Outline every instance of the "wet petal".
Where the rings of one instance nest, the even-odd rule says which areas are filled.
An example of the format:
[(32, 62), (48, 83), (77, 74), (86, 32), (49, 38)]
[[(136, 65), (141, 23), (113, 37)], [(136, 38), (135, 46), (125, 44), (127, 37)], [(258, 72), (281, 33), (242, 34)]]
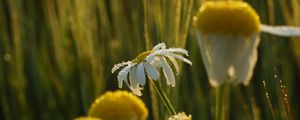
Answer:
[(185, 55), (188, 56), (188, 51), (184, 49), (180, 48), (168, 48), (170, 49), (166, 49), (166, 51), (174, 53), (180, 53)]
[(158, 72), (156, 68), (151, 65), (150, 63), (146, 62), (144, 62), (144, 66), (149, 77), (154, 80), (158, 80), (159, 78)]
[(130, 65), (125, 67), (119, 72), (119, 73), (117, 77), (118, 78), (119, 88), (123, 87), (122, 86), (122, 84), (123, 80), (127, 78), (128, 72), (129, 72), (131, 67), (133, 66)]
[(138, 84), (137, 78), (135, 77), (137, 77), (136, 74), (136, 67), (132, 67), (129, 73), (129, 75), (130, 87), (135, 86), (137, 84)]
[(167, 56), (173, 64), (176, 70), (177, 75), (179, 72), (179, 66), (175, 58), (170, 56)]
[(192, 62), (186, 58), (185, 58), (182, 56), (172, 53), (168, 53), (164, 55), (169, 56), (176, 58), (189, 64), (192, 65)]
[(161, 49), (165, 49), (166, 47), (165, 43), (159, 43), (159, 44), (153, 47), (154, 52), (155, 51)]
[(136, 74), (137, 68), (135, 67), (133, 67), (129, 73), (130, 85), (129, 84), (127, 80), (126, 83), (129, 87), (133, 94), (138, 95), (136, 96), (140, 96), (142, 95), (141, 91), (143, 88), (139, 86), (139, 85)]
[(115, 64), (111, 71), (113, 73), (121, 67), (126, 66), (124, 65), (128, 65), (132, 62), (130, 61), (126, 62), (124, 62), (117, 64)]
[(119, 80), (118, 83), (118, 87), (121, 88), (122, 88), (123, 84), (123, 80)]
[(162, 62), (162, 66), (163, 72), (165, 76), (167, 81), (167, 85), (170, 85), (170, 83), (172, 87), (175, 87), (175, 79), (174, 74), (171, 68), (164, 57), (160, 57), (160, 58)]
[(161, 68), (161, 62), (160, 58), (156, 56), (156, 58), (155, 56), (151, 62), (149, 62), (150, 64), (158, 69)]
[(141, 96), (142, 94), (141, 90), (143, 90), (143, 87), (140, 87), (139, 84), (134, 85), (136, 86), (131, 86), (130, 89), (132, 92), (134, 94), (138, 96)]
[(146, 80), (145, 76), (145, 72), (143, 62), (137, 65), (137, 67), (136, 76), (137, 74), (137, 79), (139, 82), (137, 83), (140, 83), (143, 87), (145, 84), (145, 78)]
[(287, 36), (285, 37), (292, 36), (300, 36), (300, 28), (296, 27), (286, 26), (277, 26), (263, 25), (262, 23), (261, 28), (263, 32), (266, 32), (274, 35), (283, 36)]

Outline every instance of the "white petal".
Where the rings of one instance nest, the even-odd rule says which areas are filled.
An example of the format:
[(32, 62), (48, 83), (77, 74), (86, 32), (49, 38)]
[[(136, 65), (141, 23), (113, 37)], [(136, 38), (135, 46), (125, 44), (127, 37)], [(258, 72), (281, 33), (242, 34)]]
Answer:
[(130, 86), (136, 86), (134, 85), (138, 84), (138, 82), (136, 76), (136, 67), (132, 67), (129, 73), (129, 76)]
[(158, 45), (154, 46), (152, 50), (155, 51), (161, 49), (165, 49), (166, 47), (165, 43), (159, 43)]
[(168, 53), (164, 55), (169, 56), (170, 56), (178, 59), (191, 65), (192, 65), (192, 62), (186, 58), (185, 58), (182, 56), (172, 53)]
[(167, 81), (167, 85), (170, 85), (170, 83), (172, 87), (175, 87), (175, 79), (174, 74), (171, 68), (164, 57), (160, 57), (160, 58), (162, 62), (162, 66), (163, 72), (165, 76)]
[(230, 79), (231, 80), (235, 80), (236, 78), (235, 74), (236, 76), (235, 67), (232, 65), (231, 64), (228, 68), (228, 72), (227, 70), (228, 73), (227, 74)]
[(150, 64), (158, 69), (162, 67), (161, 63), (162, 65), (160, 58), (156, 56), (155, 56), (151, 62), (150, 63)]
[(123, 82), (124, 81), (118, 81), (118, 87), (121, 88), (122, 88)]
[(249, 64), (248, 69), (250, 70), (244, 70), (242, 71), (246, 71), (244, 75), (242, 76), (245, 76), (245, 80), (243, 81), (239, 81), (242, 82), (243, 82), (244, 85), (248, 85), (252, 77), (254, 70), (258, 57), (258, 53), (257, 48), (259, 44), (260, 40), (260, 38), (258, 35), (257, 37), (253, 36), (250, 38), (247, 39), (251, 41), (252, 41), (253, 47), (254, 48), (252, 52), (252, 56), (251, 54), (250, 57), (248, 61)]
[(144, 60), (149, 62), (150, 64), (151, 62), (157, 54), (157, 52), (155, 51), (153, 52), (147, 56)]
[(130, 87), (131, 86), (128, 81), (127, 79), (123, 81), (127, 84), (126, 85)]
[(139, 82), (137, 83), (139, 83), (143, 86), (144, 86), (146, 82), (145, 81), (146, 77), (145, 79), (145, 72), (143, 62), (137, 65), (137, 67), (136, 76), (137, 74), (137, 79)]
[(121, 67), (126, 66), (124, 65), (128, 65), (132, 62), (130, 61), (126, 62), (124, 62), (117, 64), (115, 64), (111, 71), (113, 73)]
[(177, 75), (179, 72), (179, 66), (175, 58), (170, 56), (167, 56), (173, 64), (176, 70)]
[(214, 87), (219, 86), (227, 82), (241, 83), (248, 84), (252, 76), (253, 72), (257, 59), (257, 48), (259, 44), (259, 33), (253, 33), (250, 37), (241, 36), (237, 36), (214, 34), (202, 34), (198, 31), (198, 41), (202, 57), (208, 76), (210, 84)]
[(180, 48), (168, 48), (170, 49), (166, 49), (166, 51), (174, 53), (180, 53), (185, 55), (188, 56), (188, 51), (184, 49)]
[(144, 62), (144, 66), (146, 70), (147, 75), (152, 79), (154, 80), (158, 80), (159, 78), (158, 72), (156, 68), (154, 67), (149, 63), (148, 62)]
[(122, 86), (122, 83), (125, 78), (126, 80), (129, 71), (132, 66), (131, 65), (127, 65), (129, 66), (124, 67), (119, 73), (117, 77), (118, 79), (119, 87)]
[(136, 77), (136, 73), (137, 69), (136, 67), (132, 67), (132, 68), (129, 73), (130, 84), (129, 86), (128, 82), (126, 82), (130, 89), (133, 93), (134, 94), (138, 96), (141, 96), (142, 95), (141, 90), (144, 88), (140, 87), (139, 88), (139, 84)]
[(142, 91), (143, 87), (140, 87), (138, 83), (136, 86), (131, 86), (130, 88), (133, 93), (134, 94), (138, 96), (141, 96), (142, 94), (141, 89)]
[(289, 36), (300, 36), (300, 28), (296, 27), (284, 26), (275, 26), (265, 25), (261, 24), (261, 28), (263, 32), (266, 32), (271, 34), (280, 36), (284, 36), (288, 37)]

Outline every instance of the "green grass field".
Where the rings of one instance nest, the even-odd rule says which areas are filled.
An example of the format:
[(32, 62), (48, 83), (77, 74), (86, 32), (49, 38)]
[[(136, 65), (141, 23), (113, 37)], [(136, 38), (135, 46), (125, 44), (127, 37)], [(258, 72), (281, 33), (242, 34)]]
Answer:
[[(195, 28), (192, 24), (192, 19), (204, 0), (0, 0), (0, 120), (67, 120), (86, 115), (89, 108), (95, 98), (107, 91), (118, 89), (117, 74), (112, 74), (111, 70), (114, 64), (132, 59), (140, 53), (151, 49), (155, 45), (164, 41), (168, 47), (181, 47), (187, 49), (190, 54), (189, 58), (193, 63), (192, 67), (181, 62), (181, 72), (176, 77), (176, 87), (164, 87), (167, 94), (176, 110), (191, 114), (194, 120), (207, 120), (214, 119), (215, 105), (215, 89), (209, 84), (195, 35)], [(249, 86), (237, 85), (231, 85), (229, 92), (230, 99), (226, 116), (231, 120), (295, 120), (300, 119), (300, 94), (297, 88), (300, 83), (300, 37), (278, 37), (262, 33), (258, 59), (252, 79)], [(245, 0), (256, 10), (264, 24), (300, 26), (300, 0)], [(149, 111), (149, 120), (162, 120), (170, 115), (166, 110), (148, 81), (144, 88), (141, 98), (146, 104)], [(123, 86), (122, 90), (129, 90), (127, 86)]]

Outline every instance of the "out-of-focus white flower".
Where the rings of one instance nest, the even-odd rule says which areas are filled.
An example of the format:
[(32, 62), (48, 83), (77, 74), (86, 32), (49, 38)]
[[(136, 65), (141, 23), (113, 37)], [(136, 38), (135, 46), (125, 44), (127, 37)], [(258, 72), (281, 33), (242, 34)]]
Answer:
[(248, 84), (253, 74), (253, 71), (256, 64), (257, 58), (257, 48), (259, 44), (260, 40), (260, 32), (265, 32), (276, 35), (285, 36), (293, 36), (300, 35), (300, 29), (295, 27), (279, 26), (280, 27), (265, 25), (261, 24), (259, 17), (254, 9), (248, 4), (242, 1), (210, 1), (203, 3), (201, 7), (197, 16), (193, 18), (194, 22), (198, 29), (196, 32), (200, 49), (204, 63), (209, 79), (210, 84), (213, 86), (218, 86), (226, 82), (241, 83)]
[(184, 49), (180, 48), (170, 48), (166, 49), (166, 45), (163, 43), (161, 43), (157, 45), (150, 51), (147, 51), (140, 54), (134, 59), (132, 61), (124, 62), (117, 64), (114, 65), (111, 72), (113, 73), (117, 70), (121, 68), (122, 68), (118, 75), (118, 82), (119, 88), (121, 88), (124, 80), (126, 84), (127, 84), (134, 94), (138, 95), (138, 96), (142, 95), (141, 91), (146, 82), (146, 75), (152, 79), (154, 80), (158, 80), (159, 78), (159, 74), (158, 69), (162, 69), (164, 75), (166, 79), (167, 85), (172, 85), (170, 86), (175, 87), (175, 77), (173, 71), (167, 61), (168, 58), (171, 61), (175, 68), (177, 73), (179, 73), (179, 67), (177, 62), (176, 59), (178, 59), (192, 65), (192, 62), (186, 58), (181, 55), (185, 55), (188, 56), (188, 52)]
[(192, 120), (192, 116), (190, 115), (187, 116), (184, 112), (181, 112), (168, 118), (168, 120)]

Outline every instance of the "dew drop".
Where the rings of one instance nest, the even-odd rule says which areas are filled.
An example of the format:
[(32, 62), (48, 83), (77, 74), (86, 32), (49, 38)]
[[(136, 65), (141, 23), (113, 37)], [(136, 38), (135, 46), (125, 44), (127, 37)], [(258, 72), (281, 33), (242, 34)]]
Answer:
[(6, 52), (3, 56), (4, 61), (8, 62), (11, 61), (12, 57), (11, 58), (11, 54), (7, 53)]

